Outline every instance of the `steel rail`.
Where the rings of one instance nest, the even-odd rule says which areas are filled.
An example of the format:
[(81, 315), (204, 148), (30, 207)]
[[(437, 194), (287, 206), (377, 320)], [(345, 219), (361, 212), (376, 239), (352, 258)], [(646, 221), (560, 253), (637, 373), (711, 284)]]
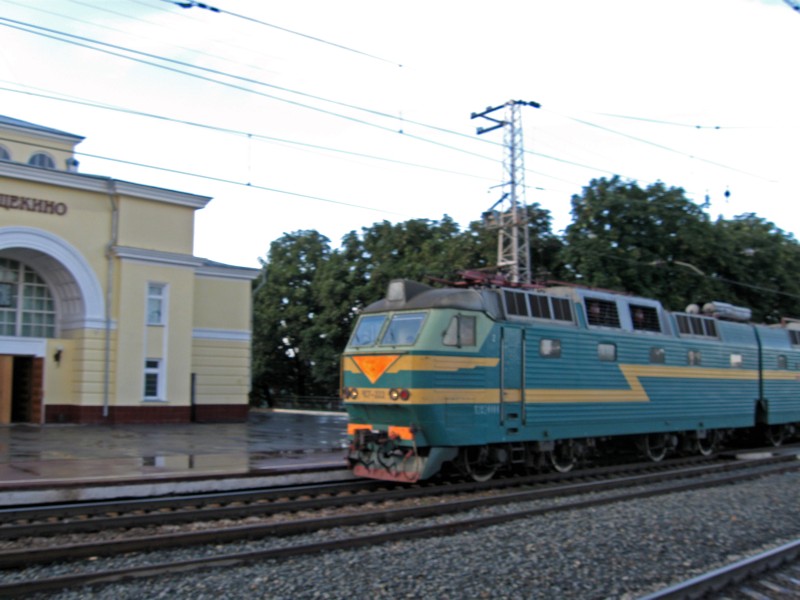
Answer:
[[(99, 531), (104, 529), (141, 527), (152, 525), (176, 524), (202, 520), (241, 518), (254, 515), (264, 516), (292, 510), (316, 510), (367, 501), (363, 498), (341, 496), (329, 498), (323, 496), (366, 491), (372, 492), (368, 501), (378, 502), (426, 496), (491, 490), (535, 484), (561, 483), (566, 480), (605, 477), (643, 470), (662, 470), (681, 465), (707, 464), (710, 460), (693, 457), (662, 463), (641, 463), (595, 468), (566, 476), (562, 474), (543, 474), (482, 482), (448, 483), (439, 485), (422, 483), (416, 486), (385, 489), (385, 482), (365, 480), (315, 485), (289, 486), (278, 488), (173, 496), (147, 499), (51, 505), (16, 511), (0, 511), (0, 540), (18, 539), (24, 537)], [(291, 500), (302, 495), (314, 495), (311, 500)], [(230, 504), (227, 506), (203, 506), (207, 504)], [(40, 520), (33, 523), (19, 523), (32, 520)], [(290, 498), (283, 503), (277, 499)]]
[[(136, 537), (113, 541), (104, 541), (101, 546), (95, 542), (51, 547), (0, 552), (0, 568), (4, 569), (100, 556), (111, 556), (128, 553), (268, 537), (284, 537), (339, 527), (395, 522), (413, 518), (423, 518), (461, 512), (482, 507), (538, 500), (545, 500), (568, 495), (579, 495), (664, 482), (665, 473), (630, 476), (615, 480), (561, 485), (548, 488), (512, 492), (506, 494), (418, 506), (370, 511), (347, 515), (338, 515), (281, 522)], [(665, 492), (659, 488), (630, 493), (625, 492), (612, 496), (613, 501), (642, 498), (672, 492), (692, 490), (712, 484), (716, 485), (800, 469), (800, 462), (791, 458), (775, 464), (772, 460), (769, 465), (752, 462), (741, 467), (759, 467), (759, 470), (745, 475), (741, 473), (726, 474), (711, 481), (705, 480), (668, 485)], [(668, 474), (670, 478), (700, 477), (721, 472), (728, 473), (732, 468), (691, 467)], [(594, 505), (590, 500), (577, 506), (581, 508)], [(561, 510), (550, 508), (543, 510)]]
[[(798, 461), (793, 464), (774, 465), (766, 472), (762, 470), (751, 474), (730, 475), (710, 481), (682, 482), (676, 485), (569, 502), (555, 506), (539, 507), (524, 510), (429, 525), (396, 529), (382, 533), (348, 537), (344, 539), (251, 551), (162, 564), (110, 570), (4, 584), (0, 584), (0, 597), (16, 596), (85, 585), (118, 582), (132, 579), (185, 572), (204, 567), (233, 567), (261, 560), (286, 558), (294, 556), (314, 554), (339, 549), (349, 549), (380, 544), (394, 541), (448, 535), (551, 513), (582, 509), (637, 499), (731, 483), (800, 468)], [(302, 523), (298, 531), (319, 531), (321, 525), (340, 526), (379, 521), (388, 522), (389, 517), (402, 519), (435, 514), (437, 506), (427, 506), (421, 513), (418, 508), (394, 510), (389, 512), (308, 520)], [(453, 512), (482, 505), (477, 501), (468, 502), (458, 501), (442, 512)], [(566, 487), (587, 489), (593, 484), (581, 484)], [(510, 495), (519, 498), (529, 494), (516, 493)], [(217, 544), (221, 541), (217, 536), (211, 540)], [(583, 493), (576, 490), (571, 493)]]
[(778, 569), (785, 564), (800, 559), (800, 539), (711, 571), (707, 573), (648, 595), (639, 600), (687, 600), (703, 598), (709, 594), (721, 592), (730, 586), (738, 584), (753, 576)]

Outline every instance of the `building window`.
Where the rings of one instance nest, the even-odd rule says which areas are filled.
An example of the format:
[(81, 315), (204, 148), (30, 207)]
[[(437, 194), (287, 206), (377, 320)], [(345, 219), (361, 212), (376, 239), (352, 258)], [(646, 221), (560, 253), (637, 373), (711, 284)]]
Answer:
[(616, 361), (617, 357), (617, 349), (615, 344), (609, 343), (599, 343), (597, 347), (598, 355), (599, 360), (611, 362)]
[(161, 373), (162, 360), (149, 358), (145, 360), (144, 381), (144, 398), (147, 400), (157, 400), (162, 398), (161, 389), (162, 378)]
[(0, 258), (0, 335), (26, 337), (54, 338), (56, 334), (56, 313), (55, 302), (48, 286), (34, 270), (17, 261)]
[(10, 154), (9, 152), (4, 146), (0, 145), (0, 160), (9, 161), (11, 160)]
[(539, 349), (540, 355), (544, 358), (561, 358), (561, 342), (557, 339), (540, 339)]
[(55, 162), (53, 158), (49, 155), (43, 152), (37, 152), (31, 156), (28, 162), (29, 165), (50, 169), (55, 169)]
[(147, 307), (147, 325), (165, 325), (166, 294), (166, 286), (163, 284), (148, 284)]

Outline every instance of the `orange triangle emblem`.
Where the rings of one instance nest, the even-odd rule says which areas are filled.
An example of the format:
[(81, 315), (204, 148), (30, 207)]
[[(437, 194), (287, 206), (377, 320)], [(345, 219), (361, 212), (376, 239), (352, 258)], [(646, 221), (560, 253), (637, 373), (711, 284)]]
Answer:
[(388, 368), (392, 364), (399, 358), (399, 355), (363, 355), (361, 356), (353, 356), (352, 358), (361, 371), (369, 380), (373, 384), (379, 379)]

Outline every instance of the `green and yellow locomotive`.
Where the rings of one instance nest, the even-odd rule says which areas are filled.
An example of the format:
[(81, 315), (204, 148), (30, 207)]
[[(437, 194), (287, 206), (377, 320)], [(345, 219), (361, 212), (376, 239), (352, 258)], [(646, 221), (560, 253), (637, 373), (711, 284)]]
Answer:
[(568, 472), (583, 457), (607, 447), (627, 444), (656, 462), (672, 451), (711, 454), (723, 438), (734, 432), (759, 432), (775, 445), (794, 434), (800, 421), (800, 329), (749, 324), (749, 311), (716, 302), (681, 313), (668, 312), (655, 300), (576, 287), (527, 289), (497, 286), (436, 288), (404, 280), (391, 281), (386, 297), (363, 310), (342, 359), (342, 394), (349, 417), (349, 461), (355, 475), (406, 482), (428, 478), (451, 466), (476, 480), (490, 479), (498, 469), (550, 467)]

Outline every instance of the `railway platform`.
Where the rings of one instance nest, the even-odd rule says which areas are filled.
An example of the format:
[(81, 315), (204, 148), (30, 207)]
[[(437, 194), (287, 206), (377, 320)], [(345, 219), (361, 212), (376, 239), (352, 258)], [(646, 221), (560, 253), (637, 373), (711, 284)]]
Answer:
[(0, 427), (0, 506), (83, 499), (87, 500), (128, 495), (137, 496), (256, 486), (290, 473), (336, 469), (345, 465), (346, 416), (342, 413), (270, 410), (252, 410), (246, 423), (207, 423), (148, 425), (13, 425)]

